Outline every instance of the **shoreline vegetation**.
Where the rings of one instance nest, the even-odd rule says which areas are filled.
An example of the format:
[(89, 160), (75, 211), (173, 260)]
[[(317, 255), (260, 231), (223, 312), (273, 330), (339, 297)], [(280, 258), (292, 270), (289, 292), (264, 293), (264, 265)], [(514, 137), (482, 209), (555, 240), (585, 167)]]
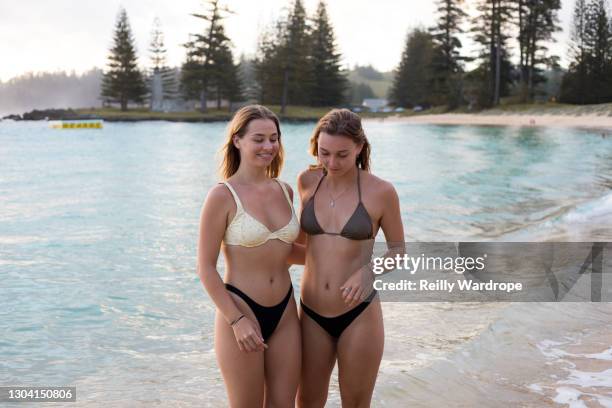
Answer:
[[(379, 72), (372, 66), (344, 67), (325, 0), (319, 0), (315, 14), (307, 13), (302, 0), (287, 1), (288, 7), (276, 21), (260, 30), (256, 53), (236, 59), (223, 22), (233, 13), (219, 0), (206, 0), (204, 10), (191, 16), (199, 19), (203, 25), (198, 34), (190, 34), (188, 42), (179, 45), (185, 48), (185, 60), (179, 65), (169, 66), (160, 19), (154, 20), (149, 51), (149, 62), (144, 64), (138, 55), (126, 9), (119, 7), (106, 69), (93, 69), (85, 79), (62, 75), (31, 76), (0, 85), (0, 100), (14, 101), (7, 106), (0, 103), (0, 111), (24, 111), (33, 107), (100, 106), (104, 108), (33, 111), (22, 115), (10, 115), (8, 119), (20, 120), (101, 118), (107, 121), (150, 121), (213, 122), (230, 120), (231, 112), (219, 108), (253, 101), (271, 107), (285, 121), (315, 121), (332, 106), (365, 106), (390, 112), (357, 112), (367, 119), (398, 118), (419, 123), (516, 124), (508, 115), (532, 116), (526, 125), (558, 125), (607, 127), (612, 113), (612, 22), (608, 0), (575, 0), (566, 57), (569, 65), (561, 68), (559, 55), (554, 55), (548, 47), (554, 41), (553, 34), (563, 29), (559, 24), (560, 0), (553, 0), (539, 4), (509, 0), (471, 0), (478, 13), (474, 17), (465, 12), (464, 0), (435, 0), (435, 25), (409, 30), (399, 63), (391, 72)], [(472, 36), (478, 48), (464, 55), (462, 35)], [(162, 112), (166, 110), (194, 109), (197, 103), (200, 112)], [(435, 107), (421, 112), (412, 112), (412, 107)], [(555, 116), (561, 120), (537, 120), (541, 116)]]
[[(105, 106), (120, 105), (122, 113), (110, 110), (93, 112), (110, 121), (121, 120), (217, 121), (230, 119), (230, 112), (208, 110), (209, 102), (216, 101), (219, 109), (224, 101), (231, 106), (239, 101), (256, 101), (260, 104), (277, 108), (283, 120), (303, 121), (316, 120), (330, 106), (356, 106), (385, 107), (389, 113), (362, 113), (363, 118), (411, 117), (415, 112), (395, 112), (396, 107), (404, 108), (438, 106), (441, 110), (431, 109), (420, 116), (451, 111), (464, 113), (467, 108), (496, 109), (505, 114), (504, 102), (537, 105), (537, 101), (558, 101), (574, 104), (603, 104), (612, 102), (611, 84), (612, 64), (612, 32), (608, 0), (580, 0), (575, 3), (569, 45), (567, 70), (560, 67), (560, 57), (548, 49), (555, 33), (562, 30), (559, 22), (560, 0), (553, 0), (539, 4), (509, 0), (474, 0), (478, 15), (470, 16), (461, 0), (435, 0), (434, 26), (414, 29), (408, 33), (399, 64), (392, 74), (390, 86), (384, 94), (374, 98), (365, 95), (374, 91), (364, 83), (357, 84), (349, 79), (336, 41), (333, 23), (324, 0), (319, 0), (315, 14), (307, 13), (302, 0), (292, 0), (281, 17), (260, 32), (256, 53), (250, 58), (242, 56), (239, 63), (234, 57), (231, 40), (225, 33), (224, 20), (233, 13), (218, 0), (206, 0), (205, 12), (191, 15), (203, 21), (204, 30), (191, 36), (185, 47), (185, 59), (179, 69), (168, 67), (161, 21), (155, 20), (150, 49), (150, 63), (146, 71), (139, 68), (138, 56), (126, 10), (120, 6), (113, 36), (113, 46), (109, 51), (107, 68), (102, 74), (101, 98)], [(130, 106), (149, 106), (156, 111), (164, 110), (164, 100), (199, 101), (200, 113), (156, 114), (146, 111), (127, 114)], [(461, 36), (471, 33), (479, 49), (464, 55)], [(371, 69), (361, 72), (373, 79), (385, 77)], [(538, 107), (537, 114), (518, 109), (517, 114), (548, 115)], [(562, 116), (582, 113), (557, 112), (559, 106), (554, 106), (554, 113)], [(528, 124), (536, 125), (538, 121), (531, 117)]]
[[(604, 128), (612, 128), (612, 103), (593, 105), (574, 105), (555, 103), (541, 103), (539, 104), (520, 104), (502, 105), (492, 109), (473, 111), (464, 108), (450, 111), (442, 107), (436, 107), (420, 112), (407, 111), (401, 112), (359, 112), (362, 117), (369, 120), (388, 120), (419, 124), (462, 125), (536, 126)], [(116, 108), (91, 108), (89, 109), (57, 109), (35, 110), (19, 115), (9, 115), (3, 118), (11, 120), (75, 120), (98, 119), (110, 122), (166, 121), (175, 122), (224, 122), (229, 120), (233, 113), (226, 109), (222, 110), (209, 109), (206, 113), (196, 112), (153, 112), (147, 109), (132, 109), (126, 112)], [(280, 106), (269, 106), (285, 122), (315, 122), (330, 109), (301, 106), (288, 106), (285, 115), (280, 115)]]
[[(609, 0), (576, 0), (567, 55), (569, 65), (562, 69), (559, 57), (548, 50), (554, 33), (562, 30), (558, 17), (562, 2), (554, 0), (538, 5), (510, 0), (473, 0), (478, 16), (467, 14), (462, 0), (435, 0), (435, 24), (430, 27), (413, 29), (408, 33), (398, 66), (392, 72), (380, 73), (372, 66), (344, 67), (325, 0), (319, 0), (315, 14), (307, 13), (302, 0), (292, 0), (280, 19), (261, 31), (256, 53), (236, 60), (223, 20), (233, 13), (218, 0), (205, 0), (204, 12), (190, 15), (199, 19), (204, 26), (200, 34), (190, 34), (189, 41), (181, 45), (186, 51), (184, 62), (179, 66), (169, 67), (160, 19), (155, 19), (149, 51), (150, 62), (144, 66), (140, 63), (126, 9), (120, 6), (105, 69), (92, 72), (87, 82), (87, 101), (63, 98), (68, 82), (46, 78), (51, 101), (36, 97), (30, 103), (12, 104), (18, 112), (37, 106), (97, 106), (101, 108), (34, 111), (5, 118), (17, 120), (100, 119), (127, 122), (142, 121), (209, 122), (228, 121), (233, 113), (221, 106), (235, 107), (250, 100), (271, 107), (282, 120), (290, 122), (316, 121), (332, 107), (349, 106), (367, 120), (398, 120), (414, 123), (473, 125), (612, 127), (612, 40)], [(464, 55), (460, 35), (470, 33), (480, 49)], [(18, 86), (8, 86), (8, 96), (26, 94), (32, 99), (32, 92), (20, 92)], [(31, 80), (24, 89), (38, 89)], [(163, 112), (194, 109), (199, 105), (199, 111)]]

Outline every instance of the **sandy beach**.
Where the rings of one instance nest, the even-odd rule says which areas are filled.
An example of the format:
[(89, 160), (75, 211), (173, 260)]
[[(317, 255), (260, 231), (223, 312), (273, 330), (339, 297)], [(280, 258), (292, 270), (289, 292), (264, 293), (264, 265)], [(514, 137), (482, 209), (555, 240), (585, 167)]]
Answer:
[(385, 122), (390, 121), (417, 124), (456, 125), (476, 125), (499, 126), (527, 126), (550, 127), (568, 127), (612, 129), (612, 116), (605, 115), (589, 114), (584, 115), (580, 114), (540, 114), (526, 113), (522, 114), (516, 113), (509, 114), (499, 113), (461, 114), (448, 113), (448, 114), (417, 115), (409, 117), (399, 117), (399, 116), (383, 119)]

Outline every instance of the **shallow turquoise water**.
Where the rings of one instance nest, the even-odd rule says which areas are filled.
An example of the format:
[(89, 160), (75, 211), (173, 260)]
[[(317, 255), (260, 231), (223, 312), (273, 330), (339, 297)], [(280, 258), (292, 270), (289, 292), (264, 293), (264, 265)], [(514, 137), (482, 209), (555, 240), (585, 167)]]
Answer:
[[(142, 403), (216, 401), (224, 398), (224, 390), (213, 360), (211, 330), (214, 310), (195, 274), (195, 250), (199, 209), (207, 189), (217, 181), (215, 154), (222, 142), (225, 124), (190, 124), (154, 122), (131, 124), (108, 123), (103, 130), (51, 130), (46, 123), (1, 123), (0, 128), (0, 279), (0, 384), (78, 385), (80, 398), (122, 404), (137, 400)], [(407, 240), (494, 240), (515, 239), (612, 240), (612, 140), (594, 131), (561, 129), (435, 126), (366, 122), (365, 127), (373, 146), (373, 173), (392, 182), (399, 192)], [(313, 124), (283, 125), (283, 138), (288, 158), (282, 178), (295, 186), (295, 178), (312, 160), (306, 152)]]

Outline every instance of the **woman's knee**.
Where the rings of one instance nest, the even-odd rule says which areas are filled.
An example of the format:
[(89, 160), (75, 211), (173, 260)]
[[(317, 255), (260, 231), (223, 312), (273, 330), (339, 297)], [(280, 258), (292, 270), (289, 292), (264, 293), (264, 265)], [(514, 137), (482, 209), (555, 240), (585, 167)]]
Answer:
[(233, 389), (226, 388), (228, 393), (228, 397), (229, 403), (230, 408), (241, 408), (262, 407), (264, 402), (264, 398), (263, 387), (261, 392), (254, 390), (248, 390), (237, 388), (231, 388)]
[(277, 408), (294, 407), (295, 405), (296, 396), (295, 392), (274, 392), (270, 393), (266, 389), (265, 404), (265, 408)]
[(297, 399), (297, 406), (300, 408), (320, 408), (324, 407), (327, 400), (327, 389), (321, 392), (316, 393), (314, 392), (304, 392), (301, 388), (298, 392)]
[(370, 407), (372, 395), (372, 390), (359, 389), (351, 390), (341, 390), (341, 399), (343, 408), (353, 408)]

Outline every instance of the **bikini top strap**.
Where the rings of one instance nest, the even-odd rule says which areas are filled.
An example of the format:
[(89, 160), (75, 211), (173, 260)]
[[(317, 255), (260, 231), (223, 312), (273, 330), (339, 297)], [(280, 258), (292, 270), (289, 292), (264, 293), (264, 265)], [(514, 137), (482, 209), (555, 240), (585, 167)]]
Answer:
[(327, 172), (323, 171), (323, 174), (318, 183), (314, 192), (311, 197), (311, 198), (315, 198), (314, 197), (318, 190), (321, 184), (323, 179), (326, 175), (326, 173)]
[(282, 182), (276, 178), (273, 179), (280, 185), (280, 186), (290, 206), (292, 206), (292, 201), (286, 188), (286, 187), (283, 182)]
[(236, 192), (229, 182), (225, 181), (223, 182), (222, 182), (230, 191), (235, 201), (238, 208), (241, 209), (243, 208), (242, 204)]

